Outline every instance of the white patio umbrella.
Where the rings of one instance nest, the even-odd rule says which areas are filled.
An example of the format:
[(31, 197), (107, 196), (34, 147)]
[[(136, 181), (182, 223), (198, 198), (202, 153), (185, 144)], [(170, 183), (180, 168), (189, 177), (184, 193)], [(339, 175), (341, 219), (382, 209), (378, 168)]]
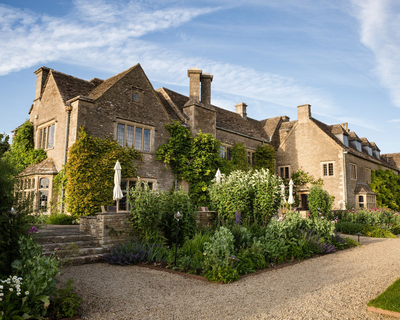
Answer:
[(218, 169), (215, 176), (216, 178), (216, 182), (219, 183), (221, 182), (221, 179), (222, 175), (219, 168)]
[(288, 204), (291, 206), (295, 201), (294, 202), (293, 192), (293, 188), (294, 182), (293, 184), (292, 178), (289, 183), (289, 193)]
[(283, 206), (286, 202), (285, 193), (285, 185), (282, 183), (280, 187), (281, 187), (281, 192), (282, 202)]
[(121, 171), (122, 169), (120, 164), (118, 160), (117, 161), (114, 168), (115, 172), (114, 179), (113, 200), (116, 201), (118, 201), (123, 198), (123, 194), (120, 186), (121, 182)]

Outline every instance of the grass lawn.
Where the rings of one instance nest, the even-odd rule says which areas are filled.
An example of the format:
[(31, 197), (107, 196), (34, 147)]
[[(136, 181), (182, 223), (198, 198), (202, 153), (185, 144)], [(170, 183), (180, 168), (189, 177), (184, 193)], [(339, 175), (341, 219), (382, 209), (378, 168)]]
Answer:
[(400, 278), (394, 282), (390, 287), (388, 287), (386, 291), (381, 294), (376, 298), (371, 300), (368, 304), (368, 306), (370, 306), (387, 310), (398, 312), (400, 312)]

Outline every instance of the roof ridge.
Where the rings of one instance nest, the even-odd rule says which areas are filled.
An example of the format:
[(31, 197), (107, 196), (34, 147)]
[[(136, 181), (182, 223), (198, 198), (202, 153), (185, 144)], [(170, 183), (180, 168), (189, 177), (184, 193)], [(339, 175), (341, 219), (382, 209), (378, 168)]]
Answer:
[(64, 76), (68, 76), (68, 77), (83, 81), (90, 83), (90, 81), (88, 80), (84, 80), (86, 79), (79, 78), (75, 76), (70, 75), (56, 70), (54, 69), (50, 69), (50, 72), (55, 73), (53, 72), (60, 74)]

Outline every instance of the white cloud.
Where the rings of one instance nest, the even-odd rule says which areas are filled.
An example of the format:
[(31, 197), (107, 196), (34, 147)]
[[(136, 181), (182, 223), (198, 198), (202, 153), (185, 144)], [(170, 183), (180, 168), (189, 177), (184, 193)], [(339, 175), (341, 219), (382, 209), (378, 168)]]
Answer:
[(400, 107), (400, 32), (400, 5), (398, 1), (394, 0), (353, 0), (356, 12), (356, 15), (359, 20), (361, 28), (361, 41), (364, 45), (372, 50), (376, 58), (376, 69), (374, 70), (381, 80), (382, 85), (388, 89), (391, 95), (393, 102), (396, 106)]
[(392, 119), (387, 121), (389, 123), (399, 123), (400, 121), (400, 119)]
[(80, 55), (80, 50), (89, 48), (95, 50), (103, 49), (109, 47), (120, 47), (132, 39), (136, 39), (146, 34), (178, 26), (189, 21), (197, 16), (217, 10), (219, 8), (176, 8), (151, 11), (139, 6), (132, 2), (120, 7), (109, 5), (103, 1), (90, 2), (81, 0), (75, 2), (74, 10), (81, 14), (71, 14), (64, 18), (52, 17), (32, 13), (0, 4), (0, 40), (3, 46), (0, 52), (0, 76), (41, 63), (62, 59), (69, 55)]

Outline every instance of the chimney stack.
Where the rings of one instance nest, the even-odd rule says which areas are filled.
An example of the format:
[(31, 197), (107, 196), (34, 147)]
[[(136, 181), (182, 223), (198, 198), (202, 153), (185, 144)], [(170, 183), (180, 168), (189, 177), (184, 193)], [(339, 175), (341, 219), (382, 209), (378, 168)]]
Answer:
[(208, 73), (202, 73), (200, 77), (201, 83), (201, 103), (206, 106), (210, 106), (211, 104), (211, 84), (213, 77), (213, 76)]
[(189, 96), (189, 100), (187, 104), (199, 103), (200, 101), (200, 77), (202, 72), (200, 69), (196, 68), (192, 68), (188, 70), (188, 76), (190, 79)]
[(305, 104), (297, 107), (298, 109), (298, 122), (300, 123), (308, 121), (311, 117), (311, 105), (307, 104)]
[(34, 72), (37, 75), (36, 84), (35, 98), (34, 101), (41, 98), (41, 96), (45, 82), (49, 73), (50, 69), (46, 67), (42, 67), (40, 68)]
[(235, 105), (236, 109), (236, 113), (240, 114), (241, 117), (246, 120), (247, 118), (247, 111), (246, 113), (247, 104), (244, 103), (244, 102), (240, 102), (242, 103), (239, 103)]

